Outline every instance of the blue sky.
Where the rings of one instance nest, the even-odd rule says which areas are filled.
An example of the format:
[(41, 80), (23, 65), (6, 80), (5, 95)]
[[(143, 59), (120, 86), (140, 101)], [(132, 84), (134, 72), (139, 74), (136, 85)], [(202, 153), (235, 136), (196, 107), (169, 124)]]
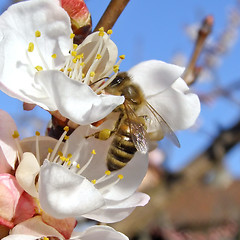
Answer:
[[(119, 54), (125, 54), (126, 58), (121, 65), (121, 71), (126, 71), (134, 65), (144, 60), (157, 59), (168, 62), (172, 61), (174, 55), (178, 52), (183, 52), (188, 58), (193, 48), (193, 43), (184, 32), (184, 27), (188, 24), (201, 22), (205, 16), (211, 14), (214, 18), (214, 25), (212, 38), (216, 39), (226, 26), (228, 13), (232, 6), (236, 6), (236, 0), (210, 0), (212, 1), (200, 0), (167, 1), (153, 0), (146, 1), (140, 0), (131, 0), (117, 22), (113, 29), (113, 33), (112, 38), (117, 45), (119, 50)], [(239, 106), (233, 104), (227, 100), (223, 99), (215, 103), (213, 109), (202, 105), (202, 111), (199, 122), (201, 122), (201, 129), (177, 133), (182, 147), (178, 149), (170, 145), (168, 150), (169, 156), (165, 166), (172, 171), (178, 170), (185, 165), (208, 145), (211, 140), (218, 132), (220, 128), (228, 127), (236, 121), (239, 115)], [(0, 92), (0, 108), (10, 113), (17, 122), (18, 126), (22, 125), (24, 121), (24, 127), (31, 124), (29, 121), (22, 120), (19, 116), (23, 115), (30, 119), (33, 116), (42, 119), (45, 127), (49, 118), (49, 114), (38, 108), (31, 112), (22, 112), (22, 105), (19, 101), (10, 98), (4, 94)], [(219, 82), (224, 85), (240, 77), (239, 59), (240, 53), (240, 41), (238, 40), (231, 51), (225, 56), (221, 65), (217, 70)], [(92, 15), (93, 23), (93, 28), (97, 23), (108, 4), (110, 0), (87, 0), (86, 2)], [(234, 150), (234, 151), (227, 156), (226, 164), (229, 170), (236, 176), (240, 176), (240, 169), (235, 168), (239, 165), (239, 145)], [(199, 83), (192, 87), (197, 91), (204, 90), (212, 87), (211, 83)], [(9, 1), (2, 0), (0, 4), (0, 10), (5, 8)], [(29, 134), (34, 134), (35, 129), (31, 126), (27, 132)]]

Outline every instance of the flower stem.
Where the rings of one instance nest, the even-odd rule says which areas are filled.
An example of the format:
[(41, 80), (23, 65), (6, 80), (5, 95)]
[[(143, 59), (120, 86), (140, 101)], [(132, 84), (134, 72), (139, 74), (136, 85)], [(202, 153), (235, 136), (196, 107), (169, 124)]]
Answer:
[(104, 27), (105, 31), (106, 31), (112, 28), (120, 15), (123, 11), (126, 6), (130, 0), (111, 0), (111, 1), (108, 6), (98, 23), (94, 30), (94, 33), (96, 30), (97, 32), (100, 27)]
[(196, 63), (199, 56), (203, 49), (205, 41), (209, 34), (211, 33), (213, 24), (213, 17), (211, 16), (207, 16), (204, 20), (201, 27), (198, 32), (198, 36), (196, 41), (195, 43), (195, 47), (192, 54), (191, 58), (187, 67), (182, 77), (188, 85), (191, 85), (196, 79), (199, 73), (200, 69), (196, 67)]

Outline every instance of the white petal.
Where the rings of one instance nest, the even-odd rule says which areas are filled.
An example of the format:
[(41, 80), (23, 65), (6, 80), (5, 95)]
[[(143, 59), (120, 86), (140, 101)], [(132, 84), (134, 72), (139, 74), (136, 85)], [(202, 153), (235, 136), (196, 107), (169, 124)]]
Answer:
[[(100, 140), (93, 137), (86, 139), (81, 140), (79, 144), (79, 140), (97, 130), (86, 133), (87, 129), (81, 126), (75, 130), (73, 134), (70, 138), (69, 146), (67, 150), (66, 154), (70, 153), (74, 155), (73, 156), (74, 161), (78, 161), (82, 167), (91, 157), (91, 151), (94, 149), (96, 153), (93, 157), (89, 167), (81, 174), (90, 180), (94, 179), (98, 179), (104, 175), (106, 170), (107, 170), (106, 161), (108, 150), (113, 138), (112, 137), (107, 140)], [(143, 179), (146, 173), (148, 166), (148, 158), (147, 154), (142, 154), (137, 152), (128, 164), (122, 169), (116, 172), (114, 177), (97, 185), (99, 189), (103, 188), (109, 185), (116, 180), (118, 174), (122, 174), (124, 177), (122, 180), (112, 187), (109, 187), (107, 191), (103, 195), (105, 199), (114, 200), (119, 200), (127, 198), (133, 194), (139, 186)], [(77, 150), (73, 154), (74, 148)], [(97, 165), (99, 167), (94, 167)], [(111, 174), (114, 175), (114, 172)]]
[[(41, 92), (45, 92), (46, 99), (41, 99), (35, 98), (35, 102), (39, 105), (48, 110), (58, 110), (65, 117), (69, 118), (74, 122), (79, 124), (84, 125), (97, 121), (103, 118), (113, 111), (117, 106), (123, 103), (124, 99), (122, 96), (102, 95), (98, 95), (94, 93), (90, 87), (85, 84), (79, 82), (71, 79), (67, 77), (63, 72), (57, 71), (51, 70), (53, 71), (43, 71), (38, 73), (35, 80), (38, 85), (42, 89)], [(34, 98), (33, 94), (30, 98)]]
[[(38, 136), (39, 153), (40, 161), (40, 166), (46, 158), (48, 154), (48, 148), (52, 148), (53, 149), (56, 144), (59, 141), (55, 139), (47, 136)], [(20, 141), (21, 149), (22, 147), (23, 152), (30, 152), (34, 154), (36, 157), (36, 136), (32, 136), (34, 137), (24, 138), (24, 139)], [(61, 145), (59, 150), (61, 150)]]
[[(29, 219), (16, 225), (11, 231), (12, 236), (16, 235), (25, 234), (37, 237), (32, 239), (38, 239), (45, 236), (51, 236), (56, 237), (62, 239), (64, 239), (62, 235), (54, 228), (48, 225), (43, 222), (41, 216), (36, 216), (34, 217)], [(20, 239), (22, 240), (26, 239), (24, 238)]]
[(188, 128), (192, 126), (195, 122), (200, 112), (200, 102), (198, 96), (190, 91), (183, 79), (179, 78), (172, 86), (161, 93), (146, 99), (165, 120), (172, 129), (173, 130), (179, 130)]
[[(114, 42), (110, 39), (109, 38), (107, 34), (105, 33), (103, 37), (99, 36), (99, 32), (95, 32), (95, 33), (90, 34), (79, 46), (78, 50), (79, 54), (83, 53), (85, 58), (87, 58), (91, 53), (92, 57), (87, 60), (86, 64), (83, 68), (85, 72), (87, 71), (89, 67), (89, 63), (93, 62), (97, 54), (100, 54), (103, 49), (106, 48), (101, 55), (100, 63), (99, 64), (95, 71), (96, 75), (95, 76), (95, 80), (97, 80), (103, 77), (106, 77), (106, 73), (113, 67), (116, 62), (118, 54), (118, 50), (117, 47)], [(101, 50), (97, 49), (94, 53), (93, 50), (97, 43), (99, 43), (102, 39), (103, 43)]]
[[(59, 6), (57, 6), (56, 1), (40, 0), (33, 1), (27, 1), (12, 5), (9, 9), (0, 16), (0, 53), (1, 57), (0, 72), (0, 87), (4, 92), (25, 102), (34, 103), (26, 94), (39, 94), (33, 82), (33, 77), (36, 71), (34, 67), (39, 65), (46, 69), (46, 68), (42, 60), (44, 60), (50, 69), (57, 66), (51, 64), (53, 63), (52, 54), (56, 52), (57, 56), (55, 63), (58, 65), (61, 64), (65, 61), (64, 55), (67, 55), (73, 41), (70, 38), (71, 29), (70, 20), (66, 12)], [(28, 53), (31, 60), (31, 64), (27, 55), (28, 44), (31, 42), (35, 43), (35, 48), (33, 52)], [(41, 37), (35, 39), (35, 33), (38, 29), (41, 33)], [(37, 49), (37, 44), (42, 55), (42, 59), (40, 56)]]
[(147, 194), (141, 193), (134, 193), (132, 196), (124, 200), (118, 201), (106, 201), (106, 202), (105, 206), (92, 212), (88, 214), (85, 214), (84, 217), (107, 223), (111, 223), (120, 221), (124, 219), (131, 214), (132, 211), (138, 206), (145, 206), (148, 202), (150, 198)]
[(128, 72), (134, 82), (138, 84), (144, 92), (145, 96), (147, 97), (158, 93), (165, 90), (167, 88), (177, 79), (180, 77), (184, 70), (184, 68), (171, 64), (156, 60), (151, 60), (149, 61), (145, 61), (140, 63), (129, 70)]
[(8, 113), (2, 110), (0, 110), (0, 157), (1, 161), (0, 172), (2, 173), (10, 171), (11, 168), (14, 169), (16, 158), (17, 148), (16, 143), (12, 135), (17, 128), (15, 123), (14, 121)]
[(108, 226), (92, 226), (94, 227), (89, 227), (87, 230), (82, 233), (74, 233), (75, 237), (71, 237), (71, 239), (92, 240), (97, 240), (95, 239), (102, 240), (128, 240), (128, 237), (121, 233)]
[(3, 238), (2, 240), (34, 240), (38, 239), (38, 237), (31, 235), (19, 234), (16, 234), (12, 235), (8, 235), (8, 236)]
[(38, 174), (40, 170), (40, 166), (36, 158), (33, 154), (29, 152), (25, 152), (18, 167), (16, 171), (16, 178), (20, 186), (29, 194), (34, 197), (38, 197), (38, 193), (36, 189), (35, 183), (35, 179)]
[[(148, 166), (148, 158), (147, 154), (141, 154), (140, 152), (136, 152), (134, 156), (126, 166), (117, 172), (117, 176), (119, 174), (123, 175), (124, 178), (117, 183), (114, 187), (110, 188), (109, 188), (107, 192), (103, 194), (104, 198), (110, 200), (117, 200), (115, 201), (121, 200), (127, 198), (133, 194), (137, 189), (141, 183), (146, 174)], [(106, 186), (110, 182), (106, 181), (103, 187)]]
[(39, 185), (39, 194), (40, 204), (43, 210), (55, 218), (59, 218), (76, 217), (86, 213), (94, 210), (100, 207), (104, 204), (104, 200), (98, 191), (93, 185), (93, 184), (83, 177), (76, 174), (67, 169), (60, 165), (53, 163), (51, 163), (46, 160), (41, 168), (40, 174)]

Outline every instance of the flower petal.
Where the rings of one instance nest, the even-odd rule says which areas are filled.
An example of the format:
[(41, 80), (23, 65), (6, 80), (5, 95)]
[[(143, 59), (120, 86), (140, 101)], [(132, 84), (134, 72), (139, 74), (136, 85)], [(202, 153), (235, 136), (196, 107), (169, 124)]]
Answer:
[[(36, 138), (36, 136), (33, 137), (25, 138), (24, 139), (20, 141), (21, 148), (23, 149), (23, 152), (30, 152), (34, 154), (36, 157), (36, 142), (37, 140), (38, 141), (39, 149), (40, 164), (41, 166), (43, 162), (46, 158), (48, 154), (48, 148), (52, 148), (53, 149), (56, 144), (58, 140), (55, 139), (51, 137), (45, 136), (37, 136), (38, 140)], [(60, 149), (58, 150), (61, 150), (61, 146)]]
[[(57, 230), (52, 227), (48, 225), (43, 222), (41, 217), (40, 216), (36, 216), (36, 217), (31, 218), (15, 226), (12, 230), (10, 234), (14, 236), (15, 234), (19, 235), (20, 234), (27, 235), (31, 235), (37, 237), (35, 238), (31, 238), (34, 239), (38, 239), (45, 236), (51, 237), (49, 236), (57, 237), (61, 239), (65, 239), (64, 238)], [(26, 238), (21, 238), (24, 239)]]
[(4, 173), (9, 172), (12, 168), (14, 169), (16, 158), (17, 151), (17, 147), (13, 137), (12, 136), (12, 135), (17, 129), (16, 125), (14, 121), (8, 113), (2, 110), (0, 110), (0, 162), (1, 160), (0, 169), (0, 173)]
[[(85, 127), (80, 126), (72, 134), (69, 139), (68, 149), (66, 149), (66, 154), (70, 153), (73, 155), (74, 161), (78, 161), (82, 167), (90, 158), (92, 150), (94, 149), (96, 153), (93, 157), (93, 159), (87, 169), (83, 171), (82, 175), (90, 180), (95, 179), (102, 177), (107, 169), (106, 163), (106, 159), (110, 144), (113, 138), (103, 141), (90, 136), (86, 141), (85, 136), (92, 133), (97, 131), (95, 130), (90, 130)], [(115, 176), (114, 176), (117, 180), (117, 176), (119, 174), (123, 175), (123, 179), (113, 186), (106, 189), (106, 192), (103, 193), (104, 198), (110, 200), (119, 200), (127, 198), (133, 194), (136, 190), (142, 181), (146, 173), (148, 166), (148, 158), (147, 154), (142, 154), (137, 152), (131, 160), (123, 169), (119, 170)], [(100, 189), (105, 187), (115, 180), (109, 179), (96, 185), (97, 188)], [(78, 150), (74, 153), (74, 148)], [(79, 139), (82, 139), (80, 143)], [(96, 163), (98, 167), (96, 169)]]
[(106, 201), (106, 203), (103, 207), (92, 212), (84, 215), (84, 217), (96, 220), (101, 222), (110, 223), (117, 222), (122, 220), (131, 214), (132, 211), (138, 206), (145, 206), (148, 202), (150, 198), (147, 194), (141, 193), (134, 193), (133, 195), (128, 198), (124, 200), (118, 201)]
[[(0, 74), (0, 89), (10, 96), (15, 97), (25, 102), (34, 103), (26, 94), (30, 93), (38, 97), (39, 92), (33, 82), (33, 77), (36, 72), (35, 66), (41, 66), (45, 69), (50, 68), (54, 68), (63, 64), (65, 60), (64, 55), (68, 54), (68, 52), (72, 45), (72, 39), (70, 39), (71, 28), (69, 16), (67, 14), (57, 3), (57, 1), (39, 0), (33, 1), (26, 1), (14, 4), (0, 16), (0, 53), (1, 57)], [(30, 42), (34, 43), (35, 46), (33, 52), (28, 52), (28, 47)], [(35, 31), (41, 31), (41, 37), (35, 38)], [(51, 54), (57, 54), (57, 58), (54, 62)]]
[(3, 238), (2, 240), (34, 240), (38, 239), (38, 237), (31, 235), (19, 234), (15, 234), (17, 235), (8, 235), (8, 236)]
[(42, 209), (52, 216), (56, 218), (63, 218), (80, 216), (84, 214), (94, 210), (100, 207), (105, 203), (101, 195), (98, 191), (93, 185), (93, 184), (83, 177), (76, 174), (72, 172), (68, 169), (60, 165), (53, 163), (51, 163), (46, 160), (41, 168), (39, 180), (39, 198)]
[(179, 78), (173, 83), (171, 87), (162, 92), (147, 99), (147, 100), (164, 119), (173, 130), (179, 130), (188, 128), (192, 126), (195, 122), (200, 112), (200, 102), (198, 96), (190, 91), (183, 79)]
[(0, 216), (5, 219), (9, 221), (11, 221), (15, 214), (15, 211), (20, 197), (23, 191), (23, 190), (19, 185), (16, 180), (15, 177), (9, 174), (0, 174)]
[(147, 97), (158, 93), (165, 90), (166, 89), (175, 81), (180, 77), (184, 70), (184, 68), (171, 64), (156, 60), (148, 60), (150, 61), (145, 61), (140, 63), (129, 70), (128, 72), (134, 82), (138, 84), (144, 92), (145, 96)]
[(94, 226), (90, 227), (85, 231), (82, 233), (74, 233), (75, 237), (70, 238), (72, 239), (91, 240), (97, 240), (95, 239), (104, 240), (128, 240), (128, 237), (121, 233), (108, 226)]
[(23, 155), (22, 159), (16, 171), (16, 178), (19, 184), (26, 192), (32, 196), (37, 198), (38, 197), (38, 193), (35, 184), (35, 180), (40, 170), (40, 166), (35, 156), (30, 152), (24, 152)]
[[(117, 184), (110, 188), (103, 194), (104, 198), (110, 200), (116, 200), (116, 201), (125, 199), (131, 196), (137, 189), (141, 183), (143, 179), (146, 174), (148, 166), (148, 155), (146, 154), (141, 154), (140, 152), (136, 152), (134, 156), (128, 164), (123, 168), (116, 173), (122, 175), (123, 175), (123, 179), (118, 182)], [(107, 180), (102, 186), (103, 187), (110, 183)]]
[[(90, 87), (85, 84), (76, 81), (69, 78), (63, 73), (59, 71), (41, 71), (36, 76), (35, 81), (39, 86), (45, 94), (46, 98), (39, 101), (36, 97), (35, 102), (39, 105), (48, 110), (58, 110), (64, 117), (68, 118), (74, 122), (79, 124), (84, 125), (97, 121), (103, 118), (113, 111), (117, 106), (123, 103), (124, 97), (120, 96), (104, 95), (98, 95), (94, 93)], [(32, 95), (31, 98), (35, 98)]]
[(60, 233), (64, 236), (65, 239), (69, 239), (70, 238), (74, 228), (75, 228), (77, 222), (76, 222), (75, 218), (71, 218), (59, 219), (54, 218), (43, 211), (42, 214), (42, 218), (43, 222), (53, 227)]
[(18, 202), (18, 204), (16, 208), (14, 219), (14, 225), (15, 225), (26, 220), (30, 218), (36, 213), (35, 210), (35, 203), (33, 199), (30, 195), (25, 192), (23, 192)]
[[(83, 72), (85, 73), (89, 70), (90, 64), (91, 63), (93, 62), (95, 58), (98, 53), (100, 54), (103, 49), (105, 48), (101, 56), (101, 58), (97, 67), (94, 72), (95, 72), (95, 78), (93, 79), (97, 80), (104, 77), (107, 77), (106, 73), (112, 70), (113, 72), (113, 68), (112, 68), (115, 64), (117, 59), (118, 53), (118, 49), (114, 42), (112, 41), (106, 33), (104, 33), (104, 36), (99, 36), (99, 32), (95, 32), (95, 33), (90, 34), (82, 43), (79, 47), (78, 52), (80, 55), (82, 52), (87, 59), (88, 60), (84, 60), (86, 64), (83, 68)], [(101, 41), (103, 41), (102, 48), (100, 46), (100, 50), (95, 46), (100, 44)], [(92, 50), (95, 49), (95, 51)]]

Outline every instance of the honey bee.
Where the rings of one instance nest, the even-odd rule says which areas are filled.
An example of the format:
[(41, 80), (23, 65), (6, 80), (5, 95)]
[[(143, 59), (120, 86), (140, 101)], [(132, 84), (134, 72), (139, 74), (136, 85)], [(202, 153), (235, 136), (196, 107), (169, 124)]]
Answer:
[[(179, 141), (173, 131), (162, 117), (158, 113), (146, 100), (142, 90), (138, 85), (133, 82), (127, 72), (121, 72), (116, 77), (105, 89), (108, 94), (125, 96), (125, 100), (123, 104), (117, 107), (114, 111), (119, 112), (119, 116), (114, 128), (111, 132), (109, 137), (114, 134), (112, 142), (108, 152), (106, 161), (108, 169), (112, 171), (118, 170), (124, 167), (133, 157), (136, 152), (147, 153), (148, 149), (149, 149), (148, 142), (151, 138), (147, 132), (147, 120), (154, 118), (159, 125), (164, 135), (165, 136), (169, 137), (176, 146), (180, 147)], [(148, 109), (146, 116), (138, 116), (138, 111), (143, 108)], [(98, 138), (99, 134), (94, 134), (94, 136)]]

